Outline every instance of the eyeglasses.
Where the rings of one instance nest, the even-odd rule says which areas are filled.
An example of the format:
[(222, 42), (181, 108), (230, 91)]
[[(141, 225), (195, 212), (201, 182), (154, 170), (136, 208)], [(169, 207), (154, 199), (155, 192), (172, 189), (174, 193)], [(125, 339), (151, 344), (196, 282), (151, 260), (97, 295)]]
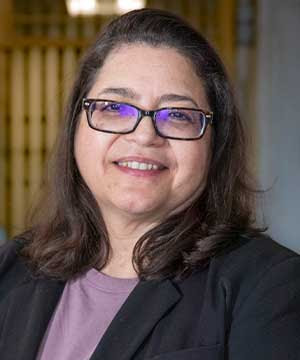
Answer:
[(208, 125), (213, 123), (213, 113), (199, 109), (194, 109), (182, 107), (168, 107), (155, 110), (146, 111), (127, 103), (115, 101), (99, 99), (92, 99), (84, 98), (82, 106), (86, 113), (89, 126), (95, 130), (108, 133), (123, 134), (127, 134), (135, 131), (143, 117), (150, 116), (157, 135), (164, 138), (180, 140), (195, 140), (199, 139), (203, 136)]

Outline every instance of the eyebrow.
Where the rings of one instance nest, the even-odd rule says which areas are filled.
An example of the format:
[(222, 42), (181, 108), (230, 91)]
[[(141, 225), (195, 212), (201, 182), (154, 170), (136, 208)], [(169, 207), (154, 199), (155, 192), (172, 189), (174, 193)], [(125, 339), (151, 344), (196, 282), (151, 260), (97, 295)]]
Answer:
[(99, 96), (105, 94), (111, 94), (118, 95), (132, 99), (136, 99), (139, 98), (138, 94), (133, 91), (132, 89), (128, 88), (119, 88), (107, 87), (109, 88), (105, 88), (99, 93), (96, 95)]
[(187, 101), (191, 102), (197, 109), (199, 107), (195, 100), (194, 99), (188, 96), (176, 94), (171, 94), (173, 93), (169, 94), (161, 95), (159, 103), (164, 102), (173, 101), (178, 102), (183, 101)]
[[(107, 87), (109, 88), (105, 88), (100, 92), (96, 95), (99, 96), (109, 94), (119, 95), (120, 96), (135, 100), (140, 98), (140, 97), (133, 89), (129, 88), (121, 88)], [(187, 101), (191, 103), (197, 108), (199, 107), (197, 103), (193, 98), (189, 96), (170, 93), (171, 94), (166, 94), (162, 95), (159, 99), (159, 103), (168, 102), (176, 102)]]

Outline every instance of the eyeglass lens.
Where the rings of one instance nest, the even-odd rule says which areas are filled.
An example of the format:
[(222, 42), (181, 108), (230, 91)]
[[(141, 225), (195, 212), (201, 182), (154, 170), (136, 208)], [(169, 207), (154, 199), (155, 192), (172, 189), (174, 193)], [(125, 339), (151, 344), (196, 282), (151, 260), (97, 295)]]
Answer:
[(100, 130), (113, 131), (119, 132), (124, 132), (132, 130), (136, 122), (139, 113), (137, 109), (130, 105), (121, 103), (99, 102), (94, 102), (91, 106), (90, 111), (90, 115), (93, 127), (94, 127)]
[[(91, 104), (89, 111), (89, 114), (92, 127), (101, 130), (119, 132), (129, 132), (134, 128), (139, 117), (139, 110), (133, 106), (128, 104), (104, 101), (96, 101)], [(156, 112), (155, 123), (158, 130), (162, 135), (166, 136), (182, 138), (196, 138), (202, 133), (205, 122), (205, 114), (197, 110), (187, 109), (173, 109), (161, 109)]]
[(156, 125), (160, 132), (166, 136), (177, 137), (190, 138), (197, 137), (201, 134), (202, 128), (204, 124), (204, 114), (198, 111), (179, 109), (163, 109), (158, 111), (156, 115)]

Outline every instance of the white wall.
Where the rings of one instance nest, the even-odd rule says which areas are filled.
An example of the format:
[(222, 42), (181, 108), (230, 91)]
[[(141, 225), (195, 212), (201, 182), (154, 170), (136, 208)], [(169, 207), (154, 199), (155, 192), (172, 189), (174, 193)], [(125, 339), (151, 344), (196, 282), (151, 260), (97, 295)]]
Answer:
[(259, 171), (261, 183), (264, 188), (272, 187), (265, 197), (265, 208), (266, 221), (269, 226), (269, 233), (279, 242), (300, 253), (300, 0), (258, 0), (258, 27), (257, 106), (257, 121), (259, 156)]

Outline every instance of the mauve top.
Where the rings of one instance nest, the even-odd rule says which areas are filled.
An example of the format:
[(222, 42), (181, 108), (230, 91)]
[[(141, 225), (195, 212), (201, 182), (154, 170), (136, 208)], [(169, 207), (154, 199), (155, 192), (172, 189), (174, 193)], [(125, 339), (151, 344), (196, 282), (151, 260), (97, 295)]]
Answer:
[(91, 357), (97, 345), (114, 317), (130, 293), (138, 282), (137, 278), (130, 279), (114, 278), (99, 272), (95, 269), (91, 269), (83, 275), (66, 283), (62, 296), (50, 321), (39, 350), (37, 360), (75, 360), (73, 359), (87, 360)]

